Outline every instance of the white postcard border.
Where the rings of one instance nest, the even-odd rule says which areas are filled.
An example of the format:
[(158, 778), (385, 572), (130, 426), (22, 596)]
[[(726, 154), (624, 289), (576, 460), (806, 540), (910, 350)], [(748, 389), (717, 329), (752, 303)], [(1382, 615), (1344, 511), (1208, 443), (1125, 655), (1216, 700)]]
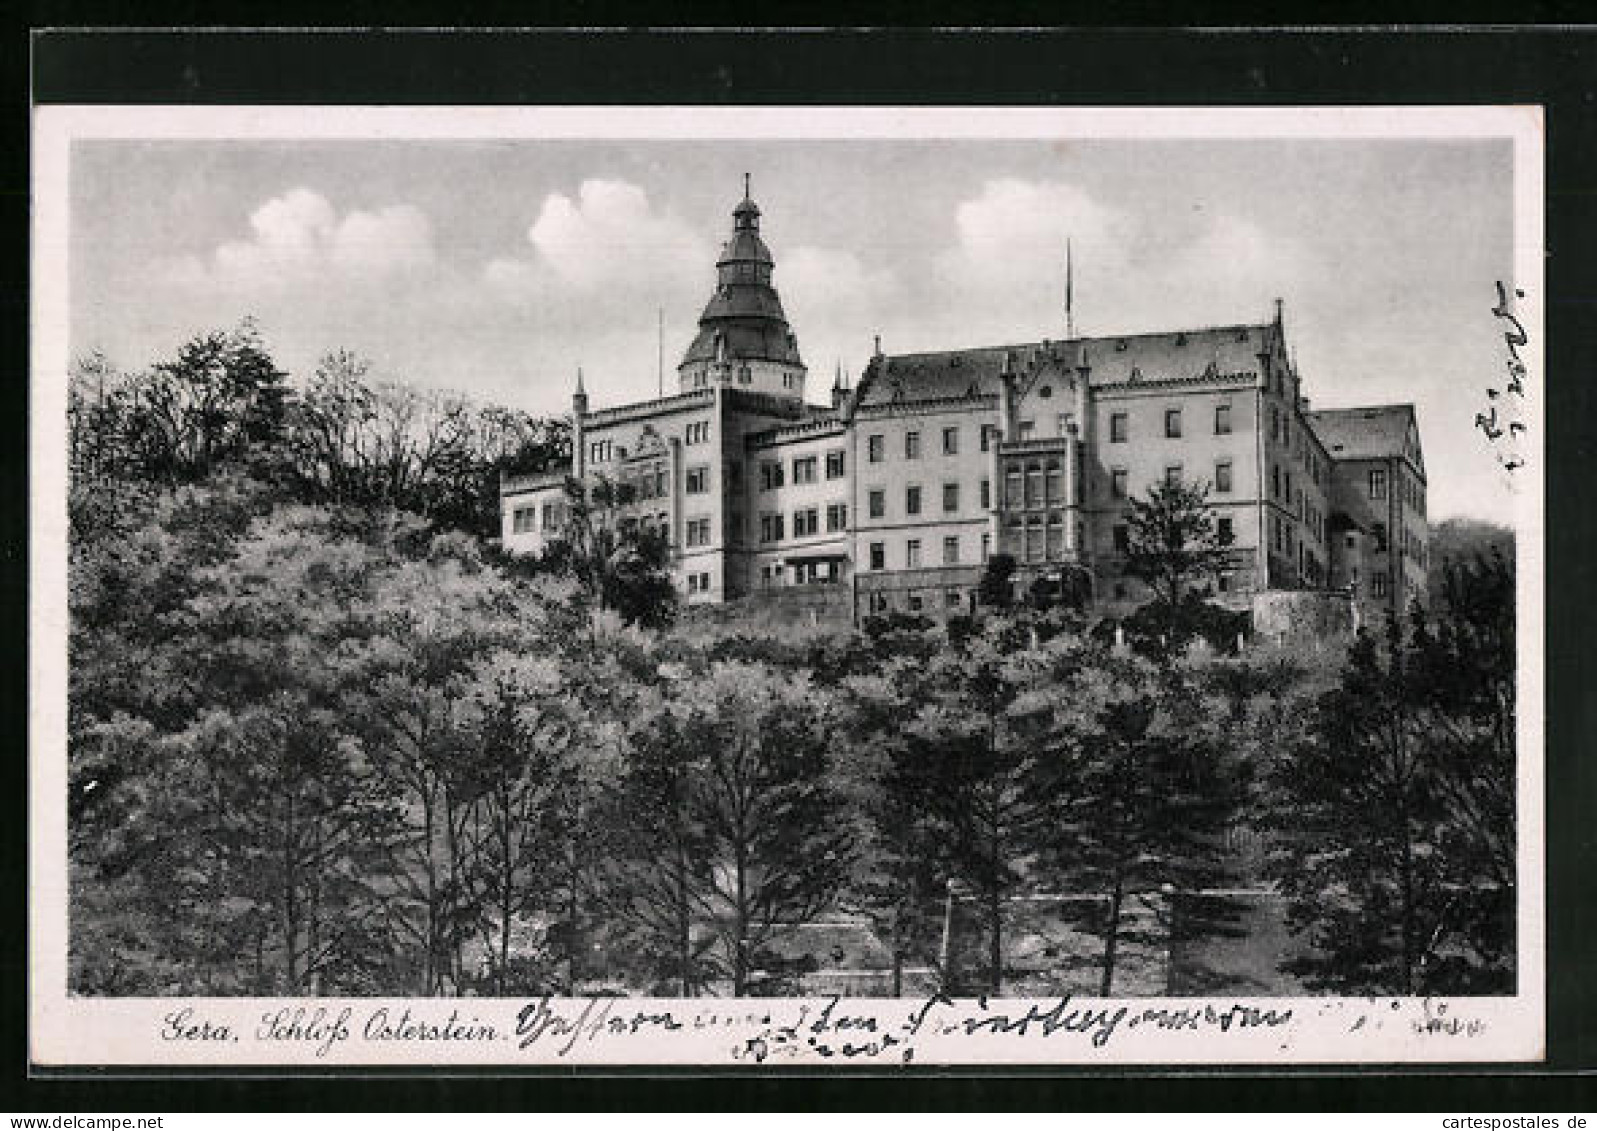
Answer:
[[(1544, 320), (1543, 115), (1540, 107), (973, 108), (591, 107), (50, 107), (34, 109), (30, 459), (30, 1049), (37, 1066), (296, 1066), (762, 1065), (784, 1067), (993, 1064), (1212, 1065), (1367, 1064), (1536, 1061), (1545, 1058), (1543, 443)], [(81, 998), (67, 993), (66, 678), (66, 394), (70, 153), (73, 141), (92, 139), (464, 140), (469, 139), (1253, 139), (1508, 138), (1514, 146), (1515, 284), (1526, 292), (1517, 313), (1529, 333), (1525, 456), (1531, 473), (1518, 481), (1519, 992), (1515, 997), (1436, 999), (1356, 998), (1070, 999), (937, 1002), (862, 999), (761, 1000), (229, 999)], [(298, 1009), (305, 1037), (274, 1038), (273, 1019)], [(227, 1031), (226, 1038), (167, 1038), (201, 1023)], [(453, 1012), (460, 1028), (490, 1027), (493, 1037), (447, 1037)], [(382, 1037), (407, 1011), (420, 1036)]]

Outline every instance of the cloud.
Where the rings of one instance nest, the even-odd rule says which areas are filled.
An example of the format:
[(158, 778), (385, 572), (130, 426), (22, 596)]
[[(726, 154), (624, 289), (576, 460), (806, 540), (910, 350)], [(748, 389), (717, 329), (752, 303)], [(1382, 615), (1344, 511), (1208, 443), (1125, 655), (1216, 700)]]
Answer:
[(345, 282), (390, 280), (397, 275), (423, 273), (437, 262), (431, 221), (420, 209), (408, 204), (394, 204), (371, 211), (351, 210), (341, 216), (324, 196), (307, 188), (296, 188), (262, 204), (249, 216), (250, 238), (221, 243), (208, 258), (190, 256), (167, 263), (161, 273), (167, 281), (184, 286), (260, 289), (312, 284), (331, 275)]
[(664, 297), (695, 285), (708, 291), (715, 251), (705, 236), (670, 213), (657, 211), (642, 188), (620, 180), (591, 179), (581, 182), (574, 198), (563, 193), (549, 193), (526, 233), (532, 257), (502, 257), (491, 260), (482, 271), (484, 280), (507, 296), (519, 298), (537, 290)]
[(1020, 340), (1064, 334), (1066, 239), (1073, 250), (1074, 304), (1078, 331), (1085, 334), (1127, 332), (1261, 319), (1269, 315), (1271, 297), (1290, 294), (1310, 277), (1309, 257), (1298, 241), (1270, 233), (1241, 217), (1195, 207), (1186, 213), (1139, 217), (1073, 185), (1006, 178), (987, 182), (977, 196), (958, 205), (954, 214), (954, 244), (935, 258), (933, 278), (940, 294), (927, 293), (926, 300), (960, 316), (949, 325), (965, 340)]

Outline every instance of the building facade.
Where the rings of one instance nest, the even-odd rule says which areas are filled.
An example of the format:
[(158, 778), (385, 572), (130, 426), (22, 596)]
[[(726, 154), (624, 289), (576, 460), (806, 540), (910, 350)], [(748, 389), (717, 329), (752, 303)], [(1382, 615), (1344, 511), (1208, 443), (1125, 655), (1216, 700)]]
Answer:
[(604, 478), (628, 488), (613, 518), (662, 532), (671, 544), (675, 577), (688, 603), (718, 603), (786, 589), (831, 594), (858, 615), (894, 610), (935, 614), (970, 610), (987, 560), (999, 552), (1014, 557), (1022, 586), (1041, 580), (1075, 587), (1105, 612), (1126, 612), (1148, 596), (1125, 568), (1129, 501), (1162, 479), (1203, 483), (1233, 550), (1210, 590), (1214, 600), (1242, 609), (1261, 591), (1318, 590), (1348, 592), (1365, 619), (1423, 600), (1427, 556), (1426, 484), (1416, 416), (1411, 405), (1313, 411), (1286, 342), (1281, 306), (1264, 322), (1161, 333), (1049, 340), (995, 347), (888, 356), (879, 348), (850, 388), (839, 371), (824, 406), (806, 400), (807, 370), (773, 282), (775, 263), (760, 233), (760, 210), (748, 196), (733, 211), (733, 229), (716, 264), (717, 283), (678, 369), (678, 392), (655, 400), (593, 410), (579, 374), (572, 405), (574, 464), (562, 472), (502, 482), (503, 542), (508, 550), (535, 553), (562, 534), (567, 476), (587, 485)]

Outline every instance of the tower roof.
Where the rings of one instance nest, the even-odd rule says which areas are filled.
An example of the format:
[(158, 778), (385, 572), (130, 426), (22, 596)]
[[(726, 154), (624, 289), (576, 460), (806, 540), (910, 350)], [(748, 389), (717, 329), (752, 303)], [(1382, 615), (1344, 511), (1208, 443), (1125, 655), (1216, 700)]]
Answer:
[(682, 359), (682, 365), (704, 361), (767, 360), (802, 366), (797, 344), (771, 280), (775, 262), (759, 233), (760, 209), (748, 194), (747, 180), (745, 197), (733, 210), (733, 229), (717, 260), (717, 286), (699, 319), (699, 330)]

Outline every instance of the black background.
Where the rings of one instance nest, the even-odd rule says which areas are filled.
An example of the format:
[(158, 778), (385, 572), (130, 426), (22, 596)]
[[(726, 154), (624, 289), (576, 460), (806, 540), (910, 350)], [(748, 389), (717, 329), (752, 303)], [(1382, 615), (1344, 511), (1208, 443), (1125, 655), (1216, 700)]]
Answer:
[[(1428, 1110), (1460, 1113), (1594, 1110), (1597, 1090), (1586, 1071), (1597, 1063), (1597, 672), (1591, 658), (1597, 551), (1593, 541), (1597, 288), (1597, 31), (1550, 24), (1582, 14), (1578, 5), (1535, 4), (1497, 18), (1545, 21), (1516, 27), (1249, 29), (1283, 14), (1277, 9), (1121, 5), (1091, 14), (1122, 27), (968, 32), (905, 27), (776, 33), (689, 31), (136, 31), (106, 27), (136, 17), (147, 25), (320, 23), (365, 29), (380, 19), (418, 26), (454, 25), (461, 14), (409, 5), (199, 5), (41, 4), (3, 41), (10, 143), (0, 156), (8, 252), (0, 294), (10, 375), (0, 383), (1, 471), (13, 488), (4, 494), (0, 617), (12, 640), (0, 714), (10, 722), (6, 889), (11, 930), (0, 932), (7, 1109), (36, 1113), (187, 1110), (641, 1109), (657, 1107), (932, 1110), (958, 1108)], [(1145, 105), (1544, 104), (1547, 128), (1547, 818), (1549, 1060), (1546, 1065), (1412, 1069), (1065, 1070), (953, 1073), (928, 1069), (872, 1075), (638, 1074), (605, 1077), (569, 1071), (478, 1077), (369, 1072), (322, 1078), (238, 1074), (181, 1079), (165, 1073), (69, 1078), (29, 1075), (26, 1040), (26, 674), (28, 87), (34, 103), (225, 104)], [(589, 28), (637, 23), (640, 12), (599, 5), (476, 4), (473, 19)], [(975, 13), (936, 3), (888, 10), (889, 16), (964, 27)], [(1008, 13), (1013, 25), (1056, 23), (1075, 11), (1037, 7)], [(702, 26), (735, 27), (757, 13), (751, 5), (702, 15)], [(817, 23), (815, 10), (762, 7), (757, 14), (795, 25)], [(1209, 25), (1188, 32), (1136, 25), (1154, 21)], [(1390, 3), (1363, 18), (1398, 19)]]

